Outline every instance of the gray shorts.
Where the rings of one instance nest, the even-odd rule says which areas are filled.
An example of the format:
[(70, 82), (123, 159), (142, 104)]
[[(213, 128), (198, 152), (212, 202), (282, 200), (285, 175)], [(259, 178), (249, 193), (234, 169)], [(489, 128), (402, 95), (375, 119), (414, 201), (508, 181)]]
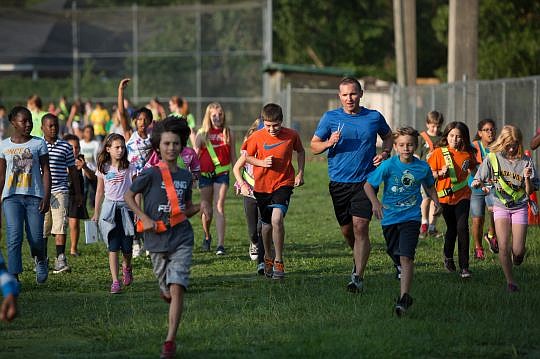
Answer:
[(189, 277), (192, 260), (193, 247), (192, 243), (185, 245), (181, 245), (173, 252), (151, 252), (150, 254), (154, 273), (158, 281), (160, 289), (163, 293), (169, 293), (169, 284), (178, 284), (187, 289), (189, 284)]

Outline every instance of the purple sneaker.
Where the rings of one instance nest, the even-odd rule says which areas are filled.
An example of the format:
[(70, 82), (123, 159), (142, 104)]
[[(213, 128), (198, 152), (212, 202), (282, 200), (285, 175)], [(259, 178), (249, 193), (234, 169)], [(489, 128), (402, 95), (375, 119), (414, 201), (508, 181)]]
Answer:
[(123, 277), (123, 282), (124, 286), (129, 286), (133, 281), (132, 267), (130, 266), (128, 267), (122, 267)]
[(113, 294), (119, 294), (121, 291), (121, 286), (119, 281), (113, 281), (112, 285), (111, 286), (110, 293)]

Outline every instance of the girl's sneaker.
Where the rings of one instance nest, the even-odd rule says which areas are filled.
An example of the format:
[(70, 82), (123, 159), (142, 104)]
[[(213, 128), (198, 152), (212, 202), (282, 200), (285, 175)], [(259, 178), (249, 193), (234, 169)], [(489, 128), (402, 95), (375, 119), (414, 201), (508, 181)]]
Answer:
[(446, 258), (445, 256), (444, 261), (444, 268), (449, 272), (456, 272), (456, 267), (453, 259), (451, 258)]
[(117, 294), (121, 292), (121, 286), (119, 281), (113, 281), (112, 285), (111, 286), (110, 293), (113, 294)]
[(272, 278), (275, 279), (279, 280), (284, 279), (285, 275), (284, 266), (284, 262), (274, 261), (273, 270), (273, 274)]
[(518, 286), (516, 284), (512, 283), (508, 283), (507, 288), (508, 291), (511, 292), (518, 292), (519, 290)]
[(123, 277), (123, 282), (124, 286), (128, 286), (133, 282), (132, 267), (130, 266), (128, 267), (122, 267)]
[(468, 269), (465, 268), (461, 270), (460, 273), (461, 278), (467, 279), (465, 278), (471, 278), (472, 274)]
[(176, 345), (174, 341), (165, 341), (162, 347), (162, 350), (160, 355), (160, 359), (167, 359), (174, 358), (176, 353)]

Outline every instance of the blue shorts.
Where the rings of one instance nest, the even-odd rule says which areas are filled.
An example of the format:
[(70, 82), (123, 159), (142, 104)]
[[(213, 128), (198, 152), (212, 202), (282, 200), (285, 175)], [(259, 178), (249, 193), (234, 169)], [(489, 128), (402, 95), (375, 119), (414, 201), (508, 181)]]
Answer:
[(470, 213), (471, 217), (475, 218), (484, 217), (485, 213), (486, 206), (491, 208), (493, 205), (493, 199), (491, 194), (479, 193), (473, 190), (471, 194), (470, 203)]
[(414, 259), (419, 236), (421, 223), (417, 221), (406, 221), (408, 222), (399, 223), (383, 226), (382, 227), (384, 236), (387, 246), (387, 253), (393, 260), (395, 264), (400, 264), (399, 257), (402, 256)]
[(133, 236), (126, 236), (124, 230), (122, 223), (122, 217), (121, 210), (117, 208), (115, 212), (115, 220), (116, 226), (109, 232), (108, 237), (108, 248), (109, 252), (117, 252), (121, 250), (125, 254), (132, 254)]
[(225, 184), (228, 186), (230, 181), (230, 177), (228, 172), (226, 173), (221, 174), (211, 177), (206, 177), (201, 174), (200, 178), (199, 179), (199, 189), (202, 188), (206, 187), (211, 186), (215, 183), (220, 184)]

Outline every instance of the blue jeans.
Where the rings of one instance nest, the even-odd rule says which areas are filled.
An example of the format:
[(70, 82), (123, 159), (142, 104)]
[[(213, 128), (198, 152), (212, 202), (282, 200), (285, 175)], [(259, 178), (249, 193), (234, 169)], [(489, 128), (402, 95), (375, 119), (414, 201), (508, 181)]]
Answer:
[(33, 196), (21, 195), (13, 195), (3, 199), (2, 207), (7, 226), (6, 230), (8, 258), (8, 271), (15, 275), (23, 272), (21, 251), (23, 239), (23, 223), (24, 223), (27, 237), (31, 251), (31, 255), (42, 259), (46, 256), (43, 233), (44, 214), (40, 213), (39, 208), (41, 198)]

